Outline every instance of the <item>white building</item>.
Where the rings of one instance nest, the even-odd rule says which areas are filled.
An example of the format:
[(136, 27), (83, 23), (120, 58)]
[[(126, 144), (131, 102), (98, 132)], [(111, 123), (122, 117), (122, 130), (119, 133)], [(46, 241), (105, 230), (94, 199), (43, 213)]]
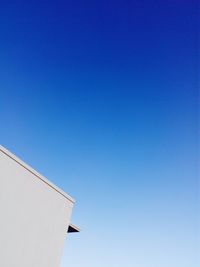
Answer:
[(70, 224), (70, 220), (72, 209), (75, 201), (68, 195), (4, 148), (0, 145), (0, 267), (59, 267), (65, 239), (68, 232), (79, 231), (76, 227)]

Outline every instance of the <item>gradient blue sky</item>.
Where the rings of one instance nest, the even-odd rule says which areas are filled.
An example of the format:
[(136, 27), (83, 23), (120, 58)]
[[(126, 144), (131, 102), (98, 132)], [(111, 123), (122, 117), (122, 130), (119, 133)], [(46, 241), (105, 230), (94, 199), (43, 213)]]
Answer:
[(82, 228), (82, 233), (70, 235), (66, 241), (62, 267), (197, 267), (197, 103), (197, 0), (140, 0), (124, 1), (120, 0), (76, 1), (47, 1), (41, 0), (31, 1), (0, 1), (0, 118), (1, 124), (0, 139), (2, 144), (78, 200), (73, 215), (73, 222)]

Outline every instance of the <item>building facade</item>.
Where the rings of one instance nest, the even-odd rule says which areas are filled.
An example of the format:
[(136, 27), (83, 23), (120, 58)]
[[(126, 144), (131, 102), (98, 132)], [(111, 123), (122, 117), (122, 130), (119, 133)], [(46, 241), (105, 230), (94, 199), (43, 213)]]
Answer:
[(0, 266), (5, 267), (59, 267), (65, 239), (68, 232), (79, 231), (76, 227), (70, 224), (70, 219), (74, 203), (72, 198), (18, 158), (0, 145)]

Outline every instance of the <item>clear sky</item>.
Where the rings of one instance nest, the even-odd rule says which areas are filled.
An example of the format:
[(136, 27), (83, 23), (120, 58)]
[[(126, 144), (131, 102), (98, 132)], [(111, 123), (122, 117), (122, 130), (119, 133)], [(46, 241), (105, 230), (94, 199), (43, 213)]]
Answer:
[(99, 0), (95, 1), (69, 0), (36, 0), (32, 1), (10, 0), (0, 2), (0, 119), (1, 123), (0, 140), (2, 144), (71, 195), (77, 200), (72, 219), (82, 230), (80, 234), (71, 234), (66, 241), (62, 267), (197, 267), (197, 158), (197, 1), (191, 0)]

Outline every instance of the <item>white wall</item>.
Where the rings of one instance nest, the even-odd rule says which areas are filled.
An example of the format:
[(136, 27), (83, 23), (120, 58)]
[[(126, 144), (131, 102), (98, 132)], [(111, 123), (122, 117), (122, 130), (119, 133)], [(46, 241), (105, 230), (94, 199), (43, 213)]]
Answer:
[(73, 201), (51, 184), (47, 180), (43, 180), (42, 176), (38, 176), (32, 173), (33, 169), (28, 169), (26, 165), (22, 166), (23, 162), (15, 162), (19, 160), (11, 154), (6, 154), (7, 151), (0, 147), (0, 267), (59, 267), (63, 248), (69, 223), (73, 205)]

